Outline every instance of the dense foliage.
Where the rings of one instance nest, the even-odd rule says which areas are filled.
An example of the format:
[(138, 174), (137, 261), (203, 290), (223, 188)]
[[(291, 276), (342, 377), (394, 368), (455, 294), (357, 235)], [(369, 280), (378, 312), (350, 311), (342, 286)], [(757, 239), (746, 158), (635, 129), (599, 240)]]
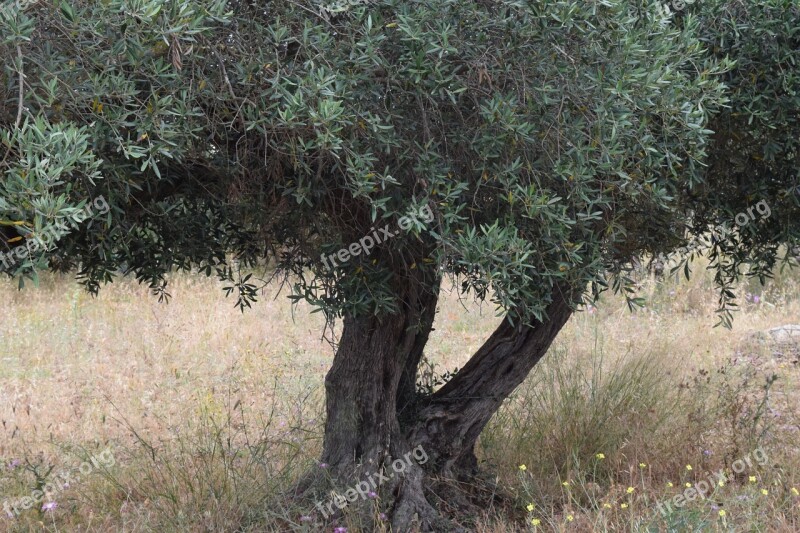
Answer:
[[(351, 0), (332, 4), (309, 1), (80, 0), (18, 2), (0, 10), (0, 51), (6, 59), (0, 91), (0, 220), (4, 254), (23, 244), (30, 251), (3, 271), (22, 280), (47, 267), (64, 270), (76, 267), (90, 291), (128, 270), (164, 295), (165, 275), (174, 268), (195, 268), (231, 281), (243, 307), (255, 298), (259, 283), (238, 273), (266, 259), (291, 281), (294, 294), (334, 315), (395, 311), (397, 286), (415, 269), (426, 269), (436, 284), (441, 272), (456, 275), (464, 290), (491, 299), (513, 318), (539, 317), (557, 287), (615, 287), (631, 291), (626, 273), (633, 258), (671, 252), (764, 199), (773, 214), (712, 243), (722, 288), (733, 282), (744, 265), (761, 275), (776, 262), (780, 245), (797, 241), (799, 50), (800, 6), (796, 0), (705, 0), (672, 13), (656, 1)], [(49, 247), (30, 246), (44, 233), (100, 197), (108, 204)], [(369, 251), (338, 254), (389, 224), (392, 235)], [(423, 212), (432, 216), (397, 228), (401, 217)]]

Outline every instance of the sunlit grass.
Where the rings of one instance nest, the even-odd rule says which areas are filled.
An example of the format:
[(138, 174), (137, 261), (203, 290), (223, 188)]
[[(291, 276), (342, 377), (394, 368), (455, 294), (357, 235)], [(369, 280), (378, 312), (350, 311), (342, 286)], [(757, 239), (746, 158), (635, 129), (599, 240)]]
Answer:
[[(174, 531), (319, 531), (322, 526), (313, 504), (288, 498), (287, 490), (307, 468), (313, 468), (321, 445), (322, 381), (333, 356), (319, 315), (271, 294), (242, 316), (212, 280), (182, 275), (173, 281), (173, 302), (162, 306), (141, 287), (128, 281), (108, 288), (94, 301), (67, 279), (47, 277), (39, 290), (0, 289), (6, 311), (0, 329), (0, 458), (5, 466), (0, 478), (0, 499), (27, 497), (36, 487), (36, 477), (52, 466), (55, 473), (108, 446), (115, 450), (115, 466), (89, 475), (57, 494), (58, 508), (41, 512), (40, 504), (12, 519), (0, 518), (1, 530)], [(479, 452), (484, 470), (496, 477), (497, 500), (481, 517), (464, 517), (465, 525), (474, 531), (682, 531), (687, 529), (793, 531), (800, 529), (800, 463), (796, 443), (800, 432), (798, 368), (791, 358), (777, 359), (748, 341), (754, 332), (800, 320), (797, 281), (785, 275), (767, 290), (750, 284), (732, 332), (714, 327), (715, 295), (707, 279), (700, 275), (687, 284), (643, 279), (642, 292), (649, 302), (643, 310), (631, 314), (621, 300), (609, 295), (594, 312), (575, 315), (545, 360), (499, 412), (482, 437)], [(464, 304), (450, 293), (443, 299), (427, 355), (438, 373), (461, 366), (498, 323), (493, 308)], [(708, 496), (663, 516), (656, 506), (758, 447), (762, 446), (770, 461), (735, 476)], [(327, 525), (359, 530), (358, 517), (347, 515)], [(775, 374), (779, 379), (765, 390), (766, 378)], [(376, 517), (386, 509), (375, 501)]]

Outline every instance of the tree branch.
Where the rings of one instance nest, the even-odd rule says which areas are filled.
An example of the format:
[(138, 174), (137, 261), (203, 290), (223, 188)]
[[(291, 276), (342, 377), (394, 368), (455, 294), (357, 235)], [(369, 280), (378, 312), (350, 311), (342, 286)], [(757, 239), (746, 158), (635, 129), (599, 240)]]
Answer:
[(19, 68), (18, 72), (19, 76), (18, 109), (14, 129), (18, 128), (21, 122), (24, 105), (24, 81), (23, 56), (21, 47), (18, 43), (16, 47), (19, 64)]

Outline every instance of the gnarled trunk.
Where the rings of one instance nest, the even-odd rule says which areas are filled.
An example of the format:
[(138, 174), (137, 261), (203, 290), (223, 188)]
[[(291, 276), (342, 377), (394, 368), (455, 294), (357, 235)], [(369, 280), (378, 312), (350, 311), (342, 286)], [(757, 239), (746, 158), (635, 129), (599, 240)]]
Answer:
[[(340, 487), (369, 487), (392, 505), (383, 509), (392, 516), (393, 531), (408, 531), (416, 527), (423, 531), (454, 530), (426, 498), (426, 489), (434, 486), (434, 479), (463, 480), (476, 472), (474, 449), (479, 434), (502, 403), (523, 380), (544, 354), (572, 312), (569, 299), (557, 293), (547, 311), (547, 321), (514, 326), (504, 321), (457, 375), (430, 398), (417, 398), (415, 387), (417, 369), (432, 326), (438, 294), (422, 284), (408, 284), (401, 313), (390, 317), (345, 318), (342, 334), (333, 365), (326, 378), (327, 414), (322, 459)], [(374, 483), (375, 473), (386, 471), (385, 483), (379, 487)], [(402, 473), (393, 467), (393, 461), (405, 458)], [(353, 491), (353, 502), (364, 499), (363, 490)], [(424, 464), (410, 454), (413, 449), (426, 458)], [(336, 512), (336, 507), (329, 504), (322, 513)], [(370, 477), (373, 485), (365, 484)]]
[(521, 384), (548, 349), (573, 312), (569, 299), (558, 293), (548, 307), (545, 321), (526, 325), (511, 325), (507, 320), (502, 322), (455, 377), (434, 394), (425, 408), (417, 414), (417, 421), (409, 437), (411, 441), (428, 449), (431, 462), (437, 472), (452, 480), (458, 480), (474, 474), (477, 466), (474, 450), (479, 435), (506, 398)]
[[(411, 279), (404, 289), (402, 312), (388, 317), (345, 317), (340, 342), (331, 368), (326, 377), (327, 416), (323, 446), (322, 461), (341, 487), (357, 487), (371, 477), (369, 488), (391, 496), (394, 501), (390, 511), (397, 522), (400, 531), (415, 518), (424, 530), (431, 530), (443, 526), (438, 514), (426, 500), (423, 487), (424, 473), (421, 465), (411, 459), (412, 448), (401, 430), (399, 412), (412, 409), (416, 403), (415, 381), (417, 368), (433, 324), (438, 296), (438, 285), (415, 283)], [(401, 477), (390, 467), (394, 461), (406, 457)], [(378, 487), (375, 481), (379, 471), (388, 472), (385, 483)], [(341, 507), (330, 502), (322, 511), (327, 514)], [(363, 489), (357, 498), (363, 500)]]

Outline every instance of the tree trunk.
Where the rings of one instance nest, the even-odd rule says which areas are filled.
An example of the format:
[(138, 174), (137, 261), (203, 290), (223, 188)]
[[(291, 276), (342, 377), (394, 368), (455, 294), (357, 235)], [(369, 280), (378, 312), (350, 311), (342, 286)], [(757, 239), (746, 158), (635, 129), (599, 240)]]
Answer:
[[(429, 398), (417, 398), (415, 387), (417, 370), (432, 326), (438, 295), (429, 285), (409, 283), (405, 290), (403, 312), (390, 317), (346, 317), (339, 346), (326, 380), (327, 410), (322, 460), (339, 487), (357, 487), (382, 470), (388, 474), (384, 485), (370, 489), (380, 493), (382, 502), (392, 503), (382, 509), (391, 515), (393, 531), (453, 531), (452, 527), (428, 501), (425, 490), (436, 486), (435, 478), (462, 479), (470, 477), (476, 470), (474, 447), (480, 432), (505, 399), (524, 379), (546, 351), (571, 314), (570, 302), (559, 294), (548, 308), (546, 322), (512, 326), (505, 320), (458, 374), (439, 391)], [(407, 458), (401, 476), (391, 464), (402, 458)], [(340, 506), (323, 505), (321, 511), (326, 515)], [(420, 456), (408, 461), (412, 450), (418, 451)], [(357, 507), (364, 494), (351, 500)]]
[(436, 304), (438, 300), (438, 285), (437, 292), (425, 305), (420, 314), (419, 328), (415, 337), (414, 344), (405, 363), (398, 388), (397, 397), (397, 415), (403, 431), (414, 422), (419, 406), (420, 399), (417, 390), (417, 379), (419, 367), (423, 357), (426, 344), (432, 331), (436, 312)]
[[(325, 379), (327, 411), (322, 459), (327, 471), (340, 487), (356, 487), (366, 479), (380, 480), (376, 473), (383, 470), (392, 478), (379, 488), (373, 482), (370, 488), (387, 496), (390, 492), (393, 505), (388, 511), (399, 520), (397, 531), (405, 531), (412, 520), (417, 520), (424, 531), (443, 527), (443, 522), (424, 496), (424, 472), (418, 463), (407, 460), (400, 477), (390, 466), (395, 460), (409, 456), (412, 450), (401, 429), (399, 413), (412, 410), (416, 404), (416, 371), (433, 324), (438, 296), (438, 284), (409, 282), (405, 285), (401, 313), (387, 317), (345, 317), (340, 342), (331, 368)], [(323, 509), (325, 514), (339, 507), (329, 505)]]
[(513, 326), (505, 319), (455, 377), (434, 394), (424, 409), (417, 415), (418, 421), (409, 436), (411, 441), (426, 448), (432, 464), (432, 468), (449, 480), (462, 480), (476, 474), (477, 462), (474, 451), (478, 437), (491, 418), (509, 396), (524, 380), (546, 352), (573, 312), (571, 298), (555, 290), (552, 303), (547, 307), (545, 321)]

